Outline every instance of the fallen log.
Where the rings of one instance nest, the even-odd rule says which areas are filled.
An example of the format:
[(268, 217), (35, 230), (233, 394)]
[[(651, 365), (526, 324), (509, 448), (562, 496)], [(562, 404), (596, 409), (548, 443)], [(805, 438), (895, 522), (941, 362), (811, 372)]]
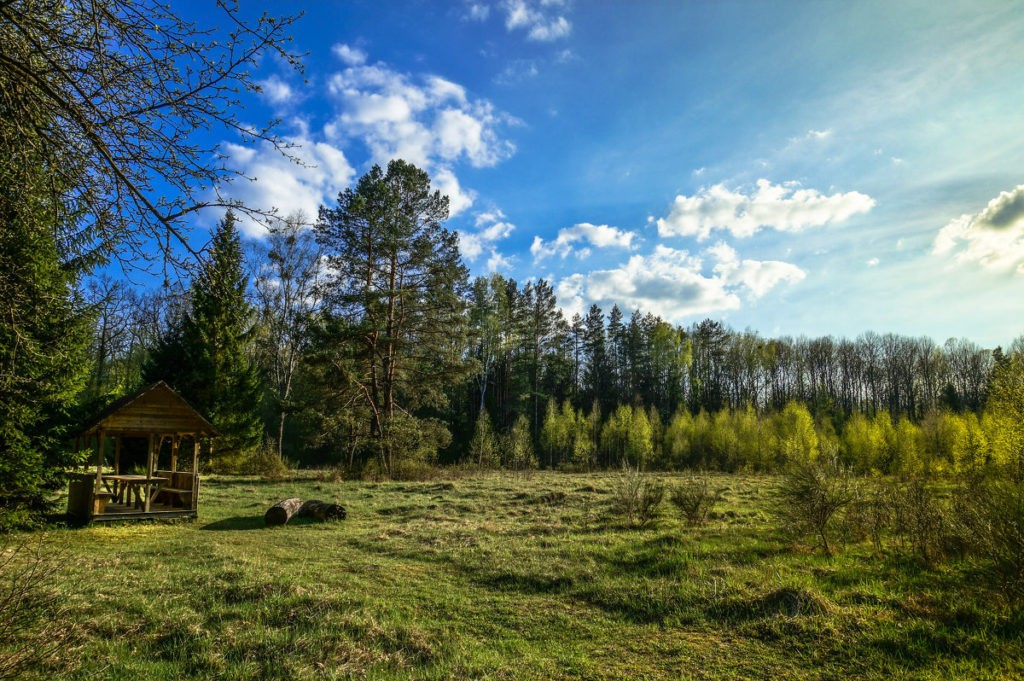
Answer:
[(346, 511), (343, 506), (318, 500), (309, 500), (302, 505), (298, 512), (299, 515), (305, 517), (311, 517), (321, 521), (343, 519), (346, 517)]
[(286, 524), (302, 507), (302, 502), (300, 498), (290, 498), (280, 501), (269, 509), (267, 511), (264, 516), (265, 524), (269, 526)]

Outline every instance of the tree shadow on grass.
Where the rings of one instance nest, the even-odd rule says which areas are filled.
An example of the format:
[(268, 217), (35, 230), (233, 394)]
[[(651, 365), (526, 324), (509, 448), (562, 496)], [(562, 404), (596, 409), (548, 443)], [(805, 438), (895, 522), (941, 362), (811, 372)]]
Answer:
[[(198, 528), (202, 530), (223, 531), (235, 531), (273, 529), (283, 526), (267, 526), (263, 515), (257, 516), (235, 516), (210, 523)], [(326, 524), (313, 518), (292, 518), (286, 526), (296, 526), (317, 524), (318, 525)]]
[(267, 528), (263, 516), (236, 516), (209, 523), (198, 528), (202, 530), (225, 531), (254, 530), (263, 529)]

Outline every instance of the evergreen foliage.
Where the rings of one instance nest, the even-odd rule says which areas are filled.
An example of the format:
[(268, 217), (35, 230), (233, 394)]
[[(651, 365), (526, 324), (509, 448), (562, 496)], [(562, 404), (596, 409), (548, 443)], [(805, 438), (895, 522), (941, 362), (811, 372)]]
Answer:
[(24, 522), (46, 508), (48, 495), (62, 480), (62, 467), (70, 461), (67, 440), (77, 399), (89, 372), (90, 314), (76, 290), (83, 262), (67, 256), (64, 240), (73, 240), (76, 221), (76, 206), (57, 202), (49, 191), (49, 167), (60, 159), (44, 155), (11, 124), (11, 117), (26, 113), (17, 111), (17, 99), (0, 98), (0, 148), (5, 149), (0, 162), (0, 302), (3, 311), (0, 327), (0, 529)]
[(176, 325), (172, 326), (155, 349), (145, 372), (146, 381), (164, 380), (221, 431), (222, 436), (217, 443), (217, 451), (226, 455), (236, 455), (255, 448), (262, 439), (263, 428), (260, 416), (261, 379), (257, 364), (253, 361), (252, 332), (254, 311), (247, 299), (242, 250), (234, 215), (230, 210), (217, 227), (212, 240), (210, 252), (190, 290), (189, 306)]
[(389, 163), (386, 173), (377, 165), (339, 196), (336, 209), (322, 208), (315, 232), (333, 274), (324, 284), (324, 308), (313, 360), (323, 389), (334, 398), (323, 407), (321, 418), (338, 420), (330, 409), (343, 409), (354, 415), (340, 437), (361, 443), (362, 457), (376, 456), (385, 474), (391, 476), (399, 459), (408, 454), (390, 434), (397, 431), (392, 427), (401, 418), (403, 431), (429, 410), (442, 408), (447, 402), (446, 388), (467, 377), (470, 364), (465, 361), (465, 312), (468, 289), (467, 271), (460, 258), (456, 235), (441, 225), (448, 216), (448, 198), (431, 189), (428, 174), (399, 159)]

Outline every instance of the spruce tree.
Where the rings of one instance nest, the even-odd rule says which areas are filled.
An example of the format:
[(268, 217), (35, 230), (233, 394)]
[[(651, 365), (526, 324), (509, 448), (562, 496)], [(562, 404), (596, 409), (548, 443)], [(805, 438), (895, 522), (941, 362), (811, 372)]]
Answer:
[[(70, 459), (65, 439), (73, 422), (72, 411), (88, 374), (89, 314), (77, 291), (80, 263), (68, 256), (69, 246), (58, 239), (70, 239), (76, 223), (72, 206), (54, 203), (50, 194), (41, 188), (48, 183), (48, 159), (40, 156), (28, 138), (9, 134), (10, 127), (1, 125), (0, 140), (5, 151), (0, 160), (0, 299), (3, 313), (0, 322), (0, 529), (12, 526), (45, 509), (50, 492), (62, 482), (61, 471)], [(0, 103), (0, 119), (11, 115), (6, 103)]]
[(222, 437), (217, 443), (217, 451), (234, 455), (259, 445), (262, 434), (260, 411), (261, 386), (257, 367), (250, 351), (254, 311), (245, 294), (246, 288), (241, 244), (233, 213), (229, 211), (219, 225), (213, 237), (209, 256), (191, 287), (189, 305), (179, 323), (171, 328), (152, 353), (146, 372), (147, 381), (165, 380), (220, 430)]

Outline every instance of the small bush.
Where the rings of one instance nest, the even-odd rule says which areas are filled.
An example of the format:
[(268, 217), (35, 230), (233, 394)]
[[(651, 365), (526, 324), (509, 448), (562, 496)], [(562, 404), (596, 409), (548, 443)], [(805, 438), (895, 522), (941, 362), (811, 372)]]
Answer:
[(686, 478), (678, 485), (672, 489), (669, 500), (678, 510), (688, 525), (696, 526), (704, 523), (715, 505), (721, 498), (721, 490), (711, 490), (710, 481), (708, 475), (694, 475)]
[[(286, 476), (289, 470), (287, 461), (278, 456), (274, 443), (266, 443), (258, 448), (226, 454), (216, 454), (205, 462), (204, 468), (207, 473), (231, 475), (257, 475), (268, 479), (279, 480)], [(139, 472), (145, 473), (144, 469)]]
[(625, 517), (629, 525), (646, 526), (655, 518), (664, 496), (665, 489), (663, 484), (639, 469), (624, 463), (621, 473), (617, 477), (612, 493), (613, 510)]
[(890, 501), (895, 533), (903, 545), (909, 547), (921, 556), (926, 562), (933, 562), (941, 558), (947, 551), (952, 532), (945, 511), (933, 488), (920, 476), (901, 483), (896, 483), (890, 494)]
[(970, 481), (957, 491), (953, 505), (954, 516), (959, 535), (967, 548), (977, 555), (989, 561), (1004, 591), (1018, 598), (1024, 598), (1024, 483), (1019, 481), (990, 479)]
[(802, 460), (791, 463), (783, 477), (774, 513), (785, 524), (785, 529), (797, 536), (811, 534), (817, 537), (826, 555), (833, 555), (832, 539), (845, 511), (859, 501), (862, 493), (860, 481), (835, 456), (824, 456), (814, 460)]
[(26, 670), (46, 664), (66, 665), (71, 661), (64, 656), (74, 647), (74, 639), (77, 635), (55, 577), (61, 564), (67, 557), (60, 551), (45, 550), (43, 534), (35, 538), (14, 539), (4, 538), (0, 544), (0, 652), (0, 678), (19, 678)]
[(270, 480), (279, 480), (284, 478), (290, 470), (287, 461), (278, 455), (276, 447), (271, 441), (261, 447), (249, 453), (241, 462), (242, 474), (257, 475)]
[(876, 553), (880, 555), (883, 550), (883, 538), (892, 524), (894, 497), (892, 486), (877, 480), (865, 481), (860, 499), (849, 507), (844, 515), (844, 526), (847, 534), (856, 541), (870, 539)]

